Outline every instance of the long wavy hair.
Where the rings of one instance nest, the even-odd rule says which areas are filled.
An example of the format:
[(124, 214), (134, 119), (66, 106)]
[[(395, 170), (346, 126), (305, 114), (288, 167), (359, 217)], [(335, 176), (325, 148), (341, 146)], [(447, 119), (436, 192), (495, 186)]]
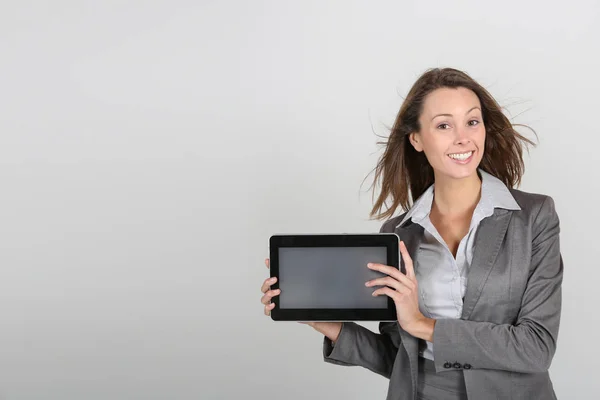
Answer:
[[(502, 108), (488, 91), (466, 73), (453, 68), (434, 68), (428, 70), (417, 79), (402, 104), (387, 139), (376, 143), (384, 146), (384, 151), (373, 171), (375, 175), (372, 186), (374, 199), (376, 195), (375, 190), (377, 183), (381, 181), (381, 189), (370, 213), (371, 219), (384, 219), (392, 217), (398, 208), (408, 210), (414, 203), (434, 181), (434, 172), (423, 152), (417, 152), (409, 141), (409, 135), (413, 132), (419, 132), (421, 128), (419, 121), (426, 96), (433, 91), (440, 88), (466, 88), (472, 90), (477, 96), (481, 104), (483, 121), (485, 126), (486, 134), (484, 153), (479, 168), (498, 178), (509, 188), (519, 187), (524, 171), (523, 146), (529, 144), (535, 146), (534, 142), (524, 137), (515, 130), (515, 126), (523, 126), (535, 131), (526, 125), (512, 124), (506, 115), (502, 112)], [(389, 198), (391, 205), (386, 205)]]

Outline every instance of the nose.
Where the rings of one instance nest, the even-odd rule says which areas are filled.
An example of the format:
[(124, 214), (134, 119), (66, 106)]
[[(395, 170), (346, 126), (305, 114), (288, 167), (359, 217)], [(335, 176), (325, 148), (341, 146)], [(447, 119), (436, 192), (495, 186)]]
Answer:
[(455, 130), (456, 134), (455, 141), (456, 144), (467, 144), (471, 142), (469, 130), (465, 127), (463, 127)]

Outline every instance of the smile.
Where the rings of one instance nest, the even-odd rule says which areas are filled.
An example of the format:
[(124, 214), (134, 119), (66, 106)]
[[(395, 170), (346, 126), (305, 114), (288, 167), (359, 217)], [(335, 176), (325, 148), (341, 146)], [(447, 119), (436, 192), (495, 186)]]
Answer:
[(449, 154), (449, 157), (454, 159), (461, 160), (465, 160), (469, 158), (473, 153), (473, 151), (468, 151), (470, 152)]
[(449, 157), (455, 162), (461, 164), (466, 164), (471, 161), (474, 151), (467, 151), (469, 152), (448, 154)]

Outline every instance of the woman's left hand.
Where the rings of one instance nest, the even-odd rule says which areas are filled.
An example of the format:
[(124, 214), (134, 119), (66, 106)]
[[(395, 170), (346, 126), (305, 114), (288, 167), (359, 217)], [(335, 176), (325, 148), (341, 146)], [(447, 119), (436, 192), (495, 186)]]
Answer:
[(386, 295), (393, 299), (396, 307), (398, 321), (403, 329), (410, 334), (414, 331), (418, 330), (418, 325), (428, 319), (420, 311), (418, 297), (418, 283), (414, 271), (413, 263), (404, 243), (400, 241), (400, 250), (406, 269), (406, 275), (399, 271), (397, 268), (381, 264), (373, 263), (368, 263), (368, 268), (387, 274), (388, 276), (367, 281), (365, 285), (369, 287), (374, 286), (382, 286), (373, 292), (373, 296)]

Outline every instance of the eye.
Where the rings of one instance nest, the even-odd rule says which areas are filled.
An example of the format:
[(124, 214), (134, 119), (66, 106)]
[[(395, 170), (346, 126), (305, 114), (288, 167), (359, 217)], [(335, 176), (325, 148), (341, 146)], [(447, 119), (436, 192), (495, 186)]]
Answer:
[(437, 126), (439, 127), (436, 128), (441, 129), (446, 129), (448, 128), (443, 128), (444, 126), (449, 127), (449, 124), (445, 123), (443, 123)]
[[(478, 125), (479, 123), (479, 121), (477, 120), (471, 120), (470, 122), (469, 120), (469, 125), (472, 126)], [(474, 124), (471, 123), (474, 122)]]

